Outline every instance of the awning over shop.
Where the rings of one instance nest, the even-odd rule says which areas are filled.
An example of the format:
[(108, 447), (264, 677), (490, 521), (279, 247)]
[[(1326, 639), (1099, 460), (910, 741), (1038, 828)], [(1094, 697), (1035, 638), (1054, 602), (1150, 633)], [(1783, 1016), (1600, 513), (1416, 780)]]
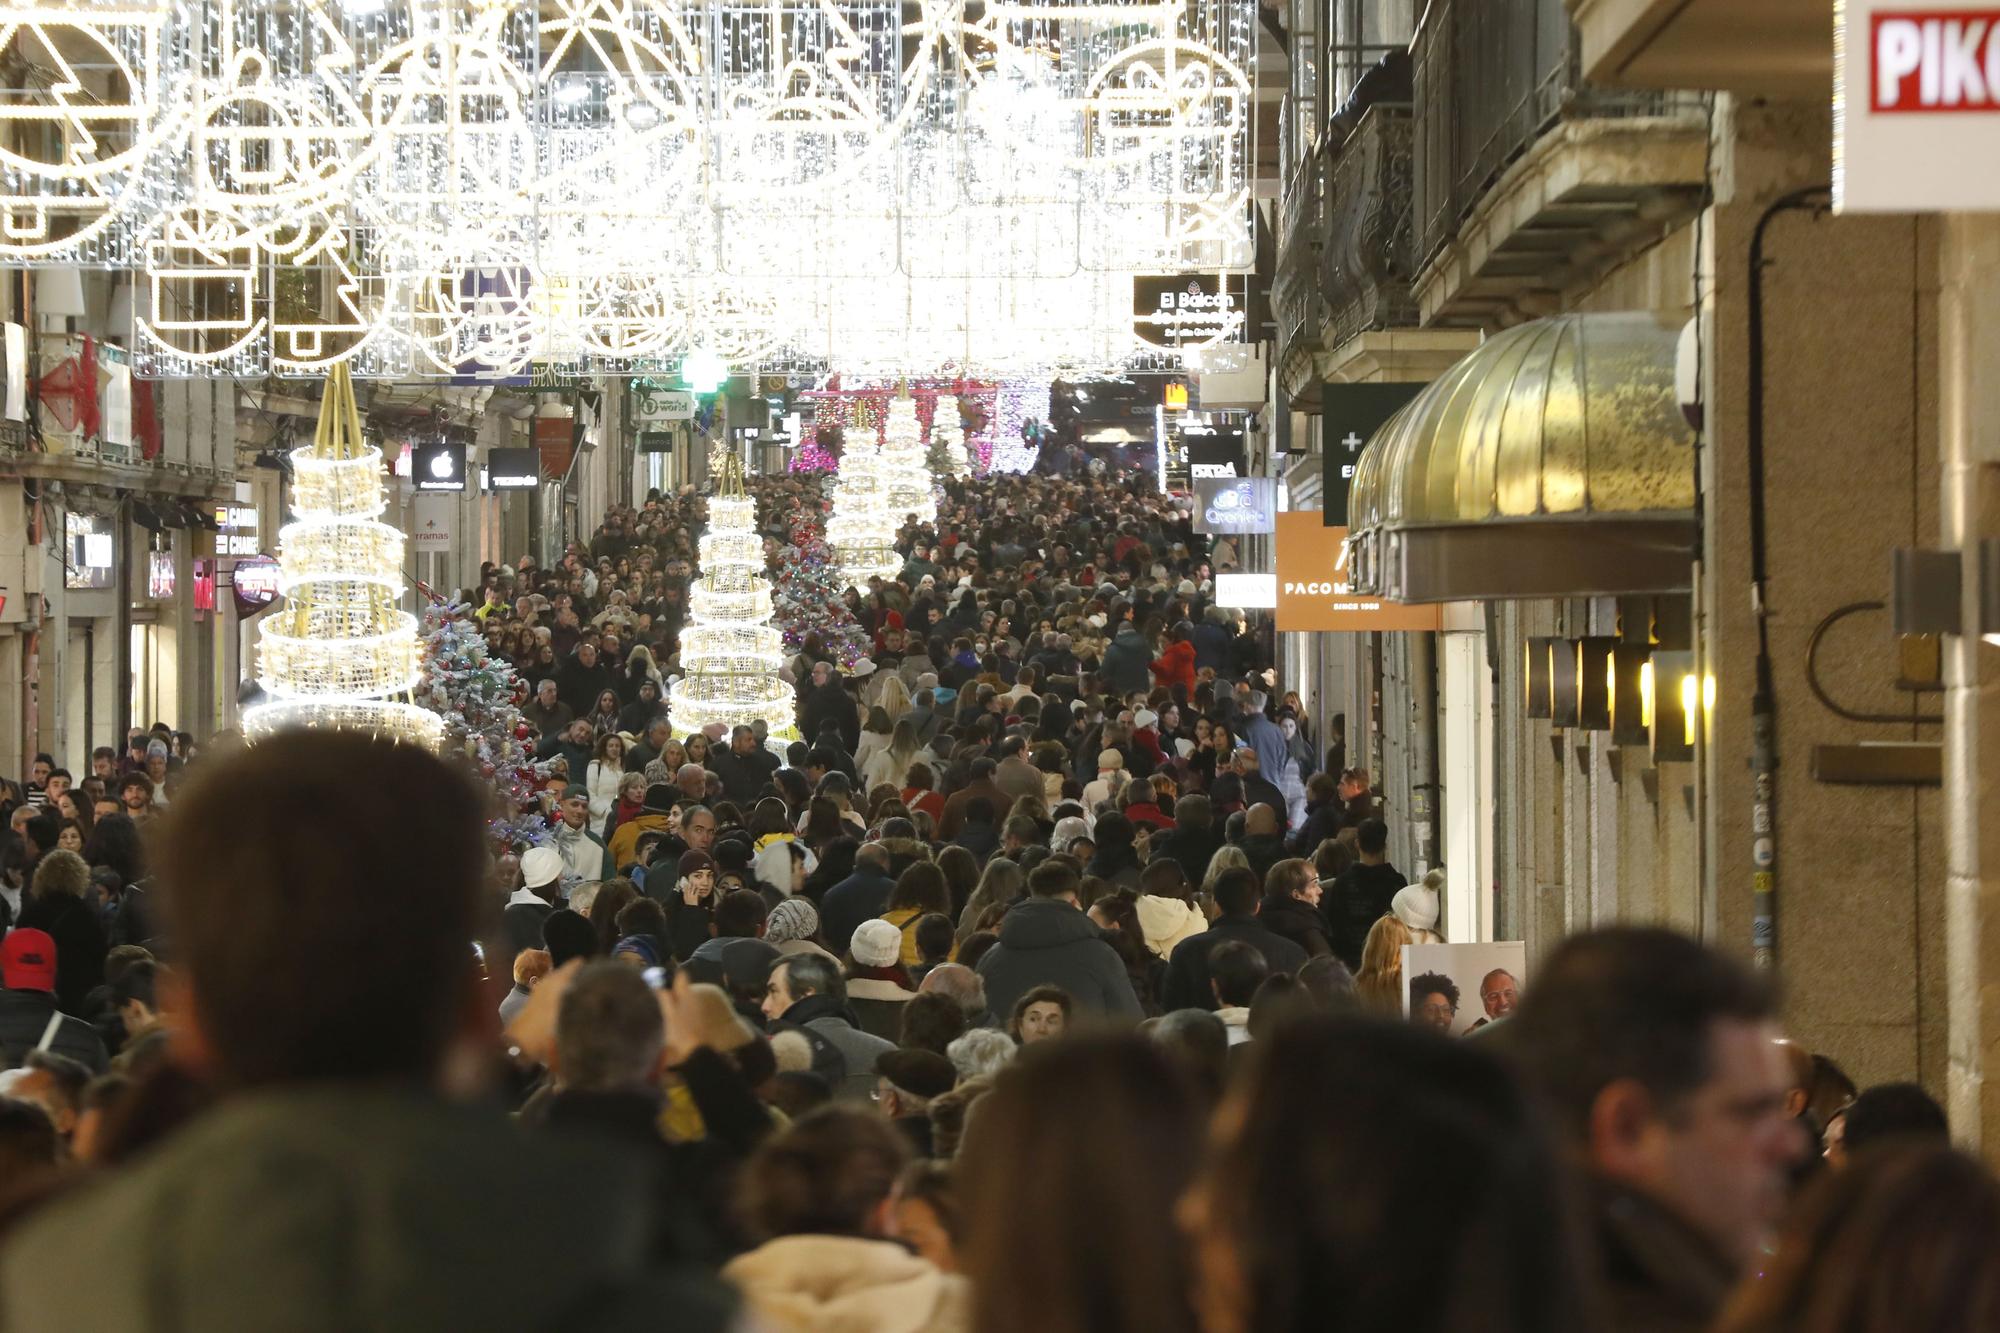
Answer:
[(1425, 389), (1372, 437), (1358, 461), (1350, 495), (1350, 579), (1353, 590), (1403, 602), (1552, 597), (1682, 591), (1691, 587), (1691, 553), (1695, 539), (1693, 436), (1677, 404), (1673, 371), (1680, 324), (1643, 312), (1569, 315), (1527, 323), (1495, 334)]

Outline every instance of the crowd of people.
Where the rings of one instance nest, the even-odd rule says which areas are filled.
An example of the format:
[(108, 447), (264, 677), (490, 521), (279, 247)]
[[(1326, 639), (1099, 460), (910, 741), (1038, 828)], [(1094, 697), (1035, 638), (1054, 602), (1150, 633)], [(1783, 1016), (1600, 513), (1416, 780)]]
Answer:
[[(493, 790), (460, 764), (353, 735), (299, 734), (245, 747), (140, 733), (82, 784), (41, 763), (20, 792), (1, 866), (0, 1328), (71, 1329), (455, 1327), (1248, 1333), (1271, 1329), (1951, 1333), (2000, 1327), (2000, 1184), (1951, 1144), (1944, 1112), (1913, 1084), (1855, 1088), (1832, 1059), (1783, 1039), (1767, 979), (1673, 932), (1628, 927), (1575, 936), (1538, 962), (1531, 987), (1498, 970), (1478, 983), (1484, 1017), (1468, 1038), (1446, 1038), (1462, 996), (1446, 977), (1403, 977), (1404, 946), (1440, 940), (1440, 873), (1411, 882), (1389, 861), (1386, 813), (1368, 778), (1274, 676), (1268, 630), (1214, 605), (1207, 552), (1180, 505), (1134, 479), (990, 478), (947, 485), (936, 524), (905, 526), (901, 574), (851, 591), (835, 622), (790, 625), (797, 737), (748, 726), (675, 736), (663, 716), (701, 523), (698, 496), (648, 497), (550, 568), (492, 568), (475, 600), (490, 648), (518, 665), (549, 836), (495, 854)], [(774, 552), (818, 483), (791, 475), (752, 481)]]

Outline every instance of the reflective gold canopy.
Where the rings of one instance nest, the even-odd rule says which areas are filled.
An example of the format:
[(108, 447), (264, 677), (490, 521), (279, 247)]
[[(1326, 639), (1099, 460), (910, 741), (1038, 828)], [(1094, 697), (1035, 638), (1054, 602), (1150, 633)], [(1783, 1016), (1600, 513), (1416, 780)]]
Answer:
[(1496, 334), (1446, 372), (1379, 429), (1358, 459), (1349, 498), (1350, 564), (1354, 590), (1408, 602), (1676, 591), (1690, 587), (1694, 534), (1694, 439), (1676, 401), (1674, 373), (1679, 322), (1640, 312), (1567, 315), (1523, 324)]

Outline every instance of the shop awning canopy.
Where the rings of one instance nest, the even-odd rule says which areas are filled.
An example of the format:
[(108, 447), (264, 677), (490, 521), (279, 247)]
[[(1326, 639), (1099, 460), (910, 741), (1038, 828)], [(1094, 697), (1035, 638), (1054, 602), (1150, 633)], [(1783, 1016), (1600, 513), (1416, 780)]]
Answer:
[(1571, 314), (1522, 324), (1494, 335), (1436, 380), (1377, 431), (1358, 459), (1349, 497), (1350, 581), (1355, 591), (1402, 602), (1558, 597), (1689, 590), (1695, 531), (1693, 435), (1677, 403), (1674, 370), (1680, 323), (1644, 313)]

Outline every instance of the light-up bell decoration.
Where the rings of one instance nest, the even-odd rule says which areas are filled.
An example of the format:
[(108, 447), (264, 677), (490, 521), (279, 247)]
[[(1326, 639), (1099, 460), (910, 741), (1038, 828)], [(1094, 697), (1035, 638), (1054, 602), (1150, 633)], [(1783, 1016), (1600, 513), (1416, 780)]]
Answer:
[(904, 563), (893, 548), (899, 520), (889, 506), (889, 483), (884, 471), (881, 451), (866, 430), (856, 431), (841, 459), (835, 481), (833, 512), (826, 524), (825, 535), (846, 583), (864, 589), (871, 577), (894, 578)]
[(385, 506), (381, 451), (365, 444), (348, 368), (338, 363), (328, 375), (314, 444), (292, 451), (294, 521), (281, 529), (279, 589), (286, 603), (261, 621), (258, 680), (272, 701), (245, 710), (242, 721), (246, 736), (253, 740), (292, 728), (355, 730), (435, 748), (443, 735), (441, 717), (409, 701), (422, 673), (415, 617), (401, 609), (404, 533), (378, 519)]
[(971, 467), (966, 449), (958, 396), (952, 394), (939, 394), (935, 400), (930, 436), (932, 457), (941, 464), (939, 470), (953, 479), (964, 479), (970, 475)]
[(933, 524), (936, 519), (936, 504), (931, 474), (914, 399), (906, 393), (899, 393), (889, 402), (880, 457), (887, 488), (887, 503), (892, 520), (898, 529), (912, 519), (921, 524)]
[(679, 657), (685, 674), (668, 689), (668, 720), (675, 735), (689, 735), (717, 723), (730, 727), (763, 721), (773, 736), (792, 731), (795, 721), (795, 695), (779, 675), (784, 659), (782, 634), (770, 624), (774, 611), (761, 538), (755, 530), (755, 502), (745, 495), (740, 462), (732, 455), (726, 457), (708, 507), (708, 529), (698, 540), (699, 577), (692, 584), (689, 597), (690, 623), (681, 633)]

